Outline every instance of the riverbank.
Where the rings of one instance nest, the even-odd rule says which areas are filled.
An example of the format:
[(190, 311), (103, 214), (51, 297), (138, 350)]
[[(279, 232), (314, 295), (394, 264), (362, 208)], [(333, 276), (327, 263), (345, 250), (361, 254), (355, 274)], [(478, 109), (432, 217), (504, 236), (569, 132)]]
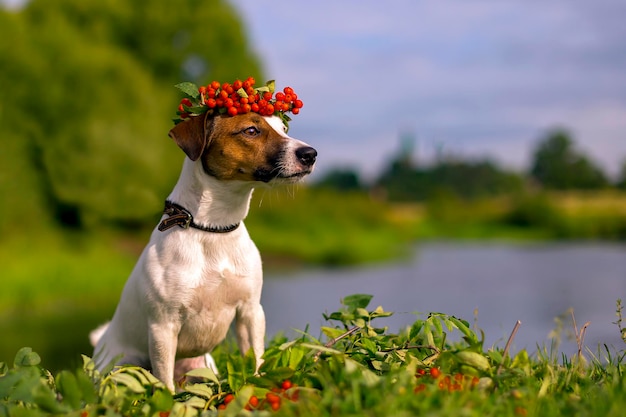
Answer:
[[(307, 267), (370, 266), (397, 260), (410, 260), (414, 242), (438, 239), (544, 241), (582, 236), (587, 239), (619, 238), (626, 223), (626, 195), (617, 193), (526, 196), (517, 200), (505, 198), (470, 202), (444, 198), (422, 205), (394, 205), (372, 199), (365, 194), (342, 194), (302, 188), (287, 191), (258, 191), (251, 205), (251, 214), (246, 223), (265, 260), (266, 272)], [(3, 288), (0, 294), (0, 334), (5, 342), (0, 345), (0, 357), (5, 358), (21, 346), (31, 345), (46, 358), (66, 357), (90, 351), (86, 336), (89, 330), (111, 317), (121, 290), (138, 256), (148, 239), (150, 231), (128, 232), (116, 230), (80, 231), (66, 232), (48, 226), (29, 231), (22, 229), (0, 242), (0, 262), (2, 266)]]

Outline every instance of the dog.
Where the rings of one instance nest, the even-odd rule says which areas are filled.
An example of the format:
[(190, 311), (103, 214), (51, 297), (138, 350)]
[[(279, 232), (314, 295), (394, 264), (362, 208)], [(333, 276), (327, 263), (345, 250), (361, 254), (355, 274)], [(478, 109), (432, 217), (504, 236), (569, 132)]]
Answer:
[(225, 338), (233, 320), (238, 346), (243, 355), (252, 348), (259, 369), (264, 351), (265, 317), (261, 304), (262, 276), (261, 256), (242, 222), (248, 213), (253, 189), (258, 186), (297, 182), (313, 171), (318, 152), (306, 143), (290, 137), (280, 117), (248, 113), (234, 116), (206, 114), (189, 118), (172, 128), (169, 135), (186, 155), (179, 179), (166, 201), (165, 212), (127, 281), (112, 320), (91, 333), (96, 367), (102, 369), (111, 363), (137, 365), (148, 369), (173, 392), (176, 380), (190, 370), (201, 367), (216, 367), (209, 353)]

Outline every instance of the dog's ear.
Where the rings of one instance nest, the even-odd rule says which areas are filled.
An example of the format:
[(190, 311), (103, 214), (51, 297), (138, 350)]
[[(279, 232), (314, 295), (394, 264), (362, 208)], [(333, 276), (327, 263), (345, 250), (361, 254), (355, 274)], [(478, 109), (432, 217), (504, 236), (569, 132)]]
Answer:
[(177, 124), (170, 130), (169, 135), (192, 161), (196, 161), (202, 154), (207, 145), (210, 127), (210, 118), (206, 113), (199, 116), (193, 116), (186, 120)]

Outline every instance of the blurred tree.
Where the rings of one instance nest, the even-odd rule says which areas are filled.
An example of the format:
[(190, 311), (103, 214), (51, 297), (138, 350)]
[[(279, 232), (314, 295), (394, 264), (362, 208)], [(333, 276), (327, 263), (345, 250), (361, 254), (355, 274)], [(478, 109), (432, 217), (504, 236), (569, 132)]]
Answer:
[(388, 198), (393, 201), (421, 201), (440, 195), (451, 196), (472, 199), (507, 193), (513, 193), (523, 189), (524, 181), (520, 175), (504, 170), (489, 160), (472, 161), (449, 157), (440, 157), (434, 165), (428, 166), (419, 166), (414, 163), (403, 147), (399, 154), (392, 158), (375, 183), (375, 188), (385, 190)]
[(619, 189), (624, 190), (626, 190), (626, 159), (622, 162), (616, 185)]
[(529, 174), (542, 185), (547, 188), (562, 190), (573, 189), (596, 189), (608, 186), (608, 181), (604, 173), (585, 156), (574, 149), (574, 145), (569, 133), (563, 130), (555, 130), (548, 133), (546, 137), (540, 142), (534, 152), (532, 166)]
[(188, 0), (179, 2), (155, 0), (148, 5), (140, 1), (33, 0), (17, 11), (0, 10), (0, 49), (3, 55), (0, 70), (0, 131), (4, 140), (9, 142), (1, 154), (0, 195), (10, 196), (11, 205), (4, 205), (4, 214), (0, 220), (0, 231), (15, 228), (15, 219), (29, 218), (28, 225), (50, 217), (67, 226), (87, 227), (105, 222), (129, 225), (152, 221), (150, 217), (158, 215), (163, 199), (178, 176), (182, 154), (167, 137), (179, 99), (173, 84), (188, 79), (207, 82), (214, 78), (226, 81), (249, 76), (259, 77), (260, 67), (247, 45), (242, 26), (232, 8), (223, 1), (204, 2)]
[(357, 171), (353, 169), (342, 169), (338, 168), (331, 170), (324, 175), (321, 180), (317, 181), (315, 184), (316, 187), (324, 188), (328, 188), (340, 191), (358, 191), (364, 189)]

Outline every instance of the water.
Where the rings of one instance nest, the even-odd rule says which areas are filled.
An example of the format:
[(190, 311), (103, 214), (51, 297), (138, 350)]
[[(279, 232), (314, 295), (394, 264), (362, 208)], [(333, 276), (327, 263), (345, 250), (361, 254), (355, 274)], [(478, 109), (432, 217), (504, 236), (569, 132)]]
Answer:
[[(414, 258), (409, 261), (379, 266), (348, 269), (315, 269), (299, 272), (266, 274), (262, 304), (266, 312), (268, 336), (290, 329), (303, 329), (309, 323), (311, 335), (318, 337), (320, 325), (327, 325), (320, 313), (336, 311), (340, 307), (339, 300), (346, 295), (363, 293), (375, 295), (369, 307), (380, 306), (395, 313), (392, 317), (380, 320), (379, 325), (396, 331), (412, 323), (417, 317), (414, 313), (436, 311), (464, 318), (485, 331), (485, 346), (504, 346), (517, 320), (522, 322), (513, 344), (514, 352), (523, 348), (535, 353), (537, 346), (550, 346), (549, 333), (556, 328), (555, 318), (572, 308), (579, 328), (586, 322), (590, 322), (585, 338), (585, 346), (596, 352), (600, 343), (620, 349), (625, 348), (616, 325), (616, 301), (619, 297), (626, 303), (626, 245), (598, 243), (544, 243), (522, 244), (482, 243), (441, 243), (423, 244), (417, 247)], [(565, 338), (558, 350), (569, 354), (576, 352), (576, 342)], [(567, 330), (573, 329), (569, 314), (565, 322)], [(295, 336), (295, 332), (287, 331), (288, 336)]]

